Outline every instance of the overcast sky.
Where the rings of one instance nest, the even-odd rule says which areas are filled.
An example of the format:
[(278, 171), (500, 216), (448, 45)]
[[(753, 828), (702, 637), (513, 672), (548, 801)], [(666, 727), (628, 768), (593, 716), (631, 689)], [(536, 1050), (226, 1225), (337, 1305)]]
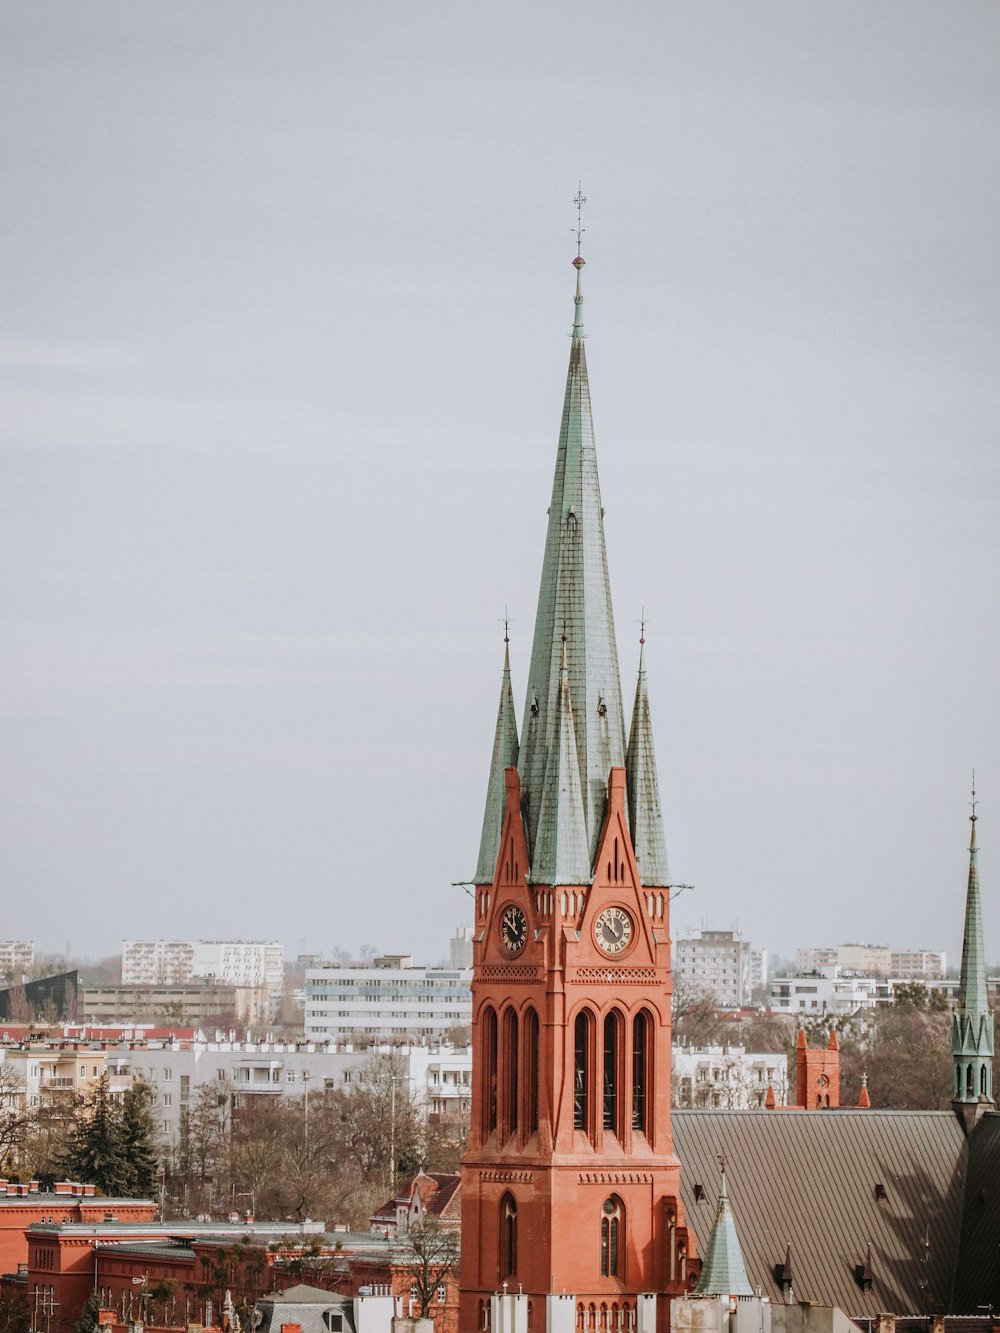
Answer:
[(475, 865), (501, 666), (503, 605), (510, 606), (514, 685), (520, 720), (572, 318), (573, 195), (584, 180), (588, 353), (626, 708), (631, 708), (640, 608), (646, 606), (651, 697), (672, 875), (696, 888), (676, 901), (673, 929), (734, 926), (773, 951), (854, 940), (961, 951), (971, 768), (978, 769), (987, 953), (1000, 959), (1000, 722), (997, 709), (1000, 362), (1000, 7), (990, 2), (512, 3), (7, 2), (0, 9), (0, 825), (4, 936), (101, 956), (132, 935), (279, 937), (293, 953), (370, 944), (436, 961), (472, 906), (459, 887)]

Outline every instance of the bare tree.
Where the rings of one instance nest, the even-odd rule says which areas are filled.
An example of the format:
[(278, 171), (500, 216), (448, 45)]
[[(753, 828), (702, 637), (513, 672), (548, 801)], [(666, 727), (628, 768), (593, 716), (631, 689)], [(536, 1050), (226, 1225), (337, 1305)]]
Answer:
[(450, 1274), (456, 1270), (459, 1258), (459, 1237), (455, 1228), (437, 1218), (425, 1216), (411, 1223), (400, 1240), (398, 1249), (394, 1257), (397, 1270), (409, 1276), (419, 1309), (416, 1314), (421, 1318), (427, 1318), (440, 1288), (445, 1287)]

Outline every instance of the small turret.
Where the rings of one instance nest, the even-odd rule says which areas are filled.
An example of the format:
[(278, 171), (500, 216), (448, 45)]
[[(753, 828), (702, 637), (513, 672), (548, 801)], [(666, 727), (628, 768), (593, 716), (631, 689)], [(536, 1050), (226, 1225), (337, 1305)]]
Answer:
[(716, 1216), (709, 1239), (696, 1293), (727, 1296), (752, 1296), (754, 1291), (749, 1282), (728, 1197), (724, 1165), (723, 1163)]
[(645, 638), (644, 628), (641, 637), (638, 675), (633, 712), (626, 756), (626, 782), (630, 829), (639, 872), (644, 886), (668, 886), (670, 882), (649, 705), (644, 658)]
[(508, 632), (505, 624), (505, 643), (504, 664), (493, 749), (491, 760), (480, 846), (474, 882), (478, 885), (493, 883), (500, 846), (505, 805), (505, 768), (516, 766), (518, 757), (518, 735), (511, 681)]

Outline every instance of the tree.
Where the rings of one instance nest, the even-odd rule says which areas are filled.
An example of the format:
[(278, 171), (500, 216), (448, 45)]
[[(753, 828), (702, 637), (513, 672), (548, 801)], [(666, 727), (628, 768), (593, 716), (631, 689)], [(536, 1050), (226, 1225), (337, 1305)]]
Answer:
[(103, 1195), (122, 1197), (149, 1197), (155, 1190), (158, 1172), (151, 1112), (152, 1090), (139, 1080), (127, 1091), (119, 1103), (111, 1093), (109, 1076), (105, 1073), (95, 1085), (91, 1093), (78, 1107), (60, 1163), (62, 1169), (73, 1178), (94, 1185)]
[(25, 1139), (27, 1125), (27, 1118), (24, 1108), (24, 1081), (15, 1068), (5, 1063), (0, 1063), (0, 1167), (9, 1172), (12, 1168)]
[(157, 1138), (153, 1114), (153, 1088), (142, 1079), (136, 1079), (123, 1095), (121, 1110), (121, 1122), (124, 1138), (127, 1182), (125, 1192), (128, 1196), (145, 1198), (154, 1197), (157, 1188), (160, 1168), (156, 1146)]
[(68, 1142), (63, 1161), (64, 1169), (71, 1178), (94, 1185), (103, 1195), (120, 1197), (125, 1194), (128, 1182), (127, 1151), (120, 1108), (111, 1096), (109, 1075), (104, 1074), (79, 1108)]
[(950, 1016), (947, 1011), (931, 1006), (924, 987), (917, 987), (921, 994), (917, 1004), (906, 994), (894, 1004), (866, 1011), (843, 1028), (840, 1034), (841, 1105), (850, 1105), (857, 1099), (863, 1075), (867, 1074), (867, 1084), (872, 1107), (902, 1109), (946, 1109), (950, 1102), (952, 1083)]
[(394, 1255), (395, 1265), (399, 1271), (408, 1275), (419, 1306), (417, 1317), (428, 1318), (439, 1287), (445, 1284), (448, 1277), (457, 1267), (459, 1256), (459, 1237), (455, 1228), (437, 1218), (424, 1216), (410, 1224), (405, 1234), (401, 1237), (398, 1251)]
[(0, 1333), (29, 1333), (30, 1325), (29, 1309), (25, 1292), (18, 1290), (0, 1290)]

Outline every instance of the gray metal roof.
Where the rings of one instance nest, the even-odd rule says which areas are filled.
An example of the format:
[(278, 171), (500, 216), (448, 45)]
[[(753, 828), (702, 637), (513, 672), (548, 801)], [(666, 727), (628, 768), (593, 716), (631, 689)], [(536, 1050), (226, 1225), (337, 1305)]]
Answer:
[(646, 886), (668, 886), (670, 882), (648, 695), (644, 658), (645, 644), (643, 639), (640, 646), (640, 658), (636, 692), (626, 757), (626, 787), (631, 834), (641, 881)]
[(491, 760), (480, 846), (474, 880), (476, 884), (492, 884), (498, 859), (505, 806), (505, 768), (516, 766), (518, 757), (518, 741), (515, 708), (512, 692), (508, 641), (505, 635), (505, 656), (494, 742)]
[(546, 821), (540, 846), (539, 833), (549, 785), (565, 775), (560, 764), (551, 765), (549, 756), (562, 743), (560, 661), (564, 627), (568, 642), (569, 692), (589, 859), (586, 876), (579, 870), (566, 883), (588, 883), (603, 819), (609, 770), (624, 763), (625, 743), (620, 678), (608, 576), (601, 501), (583, 332), (580, 269), (578, 264), (575, 318), (543, 560), (522, 731), (519, 764), (533, 879), (541, 883), (536, 863), (552, 864), (559, 857), (544, 841), (560, 831)]
[[(973, 1313), (984, 1284), (994, 1285), (1000, 1204), (989, 1208), (994, 1227), (990, 1238), (980, 1224), (982, 1246), (992, 1245), (989, 1274), (968, 1277), (959, 1304), (952, 1289), (956, 1271), (961, 1271), (959, 1241), (964, 1215), (969, 1226), (965, 1192), (966, 1140), (958, 1117), (952, 1112), (854, 1110), (746, 1112), (676, 1110), (672, 1115), (674, 1148), (682, 1164), (682, 1196), (688, 1223), (695, 1231), (699, 1253), (705, 1256), (716, 1212), (711, 1201), (718, 1170), (717, 1154), (724, 1152), (729, 1195), (740, 1222), (740, 1238), (749, 1282), (775, 1301), (784, 1297), (773, 1271), (790, 1250), (795, 1298), (841, 1307), (848, 1315), (870, 1317), (887, 1310), (900, 1314)], [(871, 1241), (873, 1285), (862, 1291), (854, 1271), (864, 1261)], [(993, 1126), (976, 1151), (986, 1161), (990, 1148), (1000, 1147), (1000, 1135)], [(987, 1115), (973, 1134), (973, 1144), (990, 1121), (1000, 1118)], [(706, 1193), (696, 1200), (696, 1184)]]

